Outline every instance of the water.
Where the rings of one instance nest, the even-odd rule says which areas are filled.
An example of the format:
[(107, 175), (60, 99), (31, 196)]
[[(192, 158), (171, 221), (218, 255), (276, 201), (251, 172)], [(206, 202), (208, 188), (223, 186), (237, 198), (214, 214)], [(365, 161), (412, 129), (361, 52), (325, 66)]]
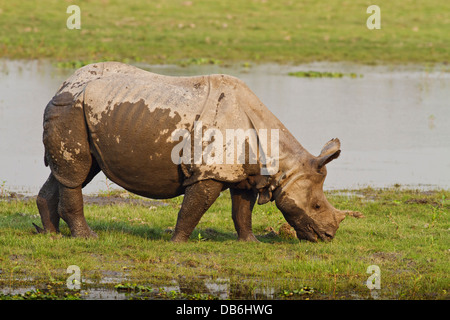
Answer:
[[(148, 283), (139, 286), (144, 290), (136, 289), (136, 284), (132, 284), (120, 278), (112, 279), (112, 282), (104, 282), (102, 286), (82, 278), (82, 284), (79, 292), (81, 299), (90, 300), (116, 300), (139, 299), (151, 300), (154, 299), (185, 299), (200, 294), (222, 300), (236, 300), (249, 299), (256, 300), (261, 299), (266, 300), (279, 299), (283, 297), (283, 293), (286, 287), (286, 281), (299, 289), (304, 288), (308, 291), (290, 296), (290, 298), (299, 299), (304, 298), (325, 299), (330, 297), (317, 291), (312, 287), (304, 285), (304, 282), (311, 282), (311, 280), (291, 279), (271, 279), (271, 281), (247, 278), (247, 279), (231, 280), (227, 278), (210, 279), (206, 277), (198, 277), (187, 280), (187, 282), (181, 278), (171, 280), (169, 284), (159, 285)], [(45, 293), (49, 291), (47, 283), (44, 282), (36, 286), (28, 284), (9, 286), (0, 286), (0, 295), (23, 295), (27, 292), (32, 292), (38, 290)], [(67, 288), (64, 284), (53, 284), (49, 283), (54, 294), (58, 292), (61, 298), (63, 293), (74, 294), (78, 291), (73, 291)], [(360, 299), (366, 297), (368, 293), (365, 289), (363, 292), (347, 292), (342, 294), (348, 295), (351, 294), (353, 299)], [(114, 286), (120, 283), (126, 283), (124, 290), (116, 289)]]
[[(299, 66), (261, 65), (248, 67), (238, 66), (227, 67), (214, 65), (181, 67), (173, 66), (140, 66), (154, 72), (170, 75), (191, 75), (217, 73), (231, 74), (244, 80), (261, 100), (285, 125), (308, 151), (317, 155), (328, 140), (337, 137), (341, 140), (342, 156), (328, 165), (328, 175), (324, 189), (353, 189), (367, 186), (378, 187), (388, 187), (395, 184), (415, 188), (450, 188), (450, 77), (449, 68), (436, 67), (431, 71), (418, 67), (373, 67), (334, 63), (315, 63)], [(44, 108), (59, 86), (74, 71), (57, 69), (47, 62), (1, 60), (0, 65), (0, 185), (11, 191), (23, 193), (36, 194), (50, 172), (43, 164), (42, 119)], [(356, 78), (299, 78), (288, 76), (289, 71), (334, 71), (364, 75)], [(105, 176), (100, 174), (85, 188), (85, 193), (92, 193), (108, 188)]]

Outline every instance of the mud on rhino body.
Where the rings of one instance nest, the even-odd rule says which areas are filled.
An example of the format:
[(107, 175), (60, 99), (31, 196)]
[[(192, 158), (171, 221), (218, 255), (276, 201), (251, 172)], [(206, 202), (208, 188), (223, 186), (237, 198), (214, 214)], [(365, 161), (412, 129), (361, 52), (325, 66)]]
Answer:
[[(45, 163), (52, 170), (49, 177), (38, 194), (37, 203), (44, 229), (36, 226), (37, 232), (59, 232), (60, 217), (68, 224), (72, 236), (81, 237), (96, 236), (86, 223), (83, 211), (82, 189), (101, 170), (109, 179), (131, 192), (147, 197), (161, 199), (184, 195), (172, 241), (186, 241), (203, 215), (223, 190), (230, 189), (232, 204), (232, 216), (239, 240), (255, 241), (251, 226), (252, 210), (257, 199), (259, 205), (273, 200), (288, 222), (296, 231), (298, 238), (312, 241), (332, 239), (346, 214), (358, 215), (352, 212), (337, 210), (328, 202), (323, 192), (323, 185), (326, 174), (326, 164), (340, 155), (340, 142), (336, 138), (326, 143), (319, 156), (315, 157), (306, 151), (277, 118), (268, 110), (248, 87), (237, 78), (225, 75), (174, 77), (158, 75), (116, 61), (88, 65), (78, 70), (64, 82), (45, 109), (43, 140), (45, 148)], [(172, 140), (172, 133), (177, 130), (192, 132), (199, 130), (204, 132), (211, 128), (222, 131), (233, 129), (249, 130), (277, 129), (279, 133), (279, 154), (277, 170), (269, 174), (261, 174), (261, 169), (265, 164), (259, 160), (254, 163), (208, 163), (195, 161), (176, 163), (171, 158), (172, 151), (181, 142)], [(195, 126), (199, 123), (203, 124), (200, 129)]]

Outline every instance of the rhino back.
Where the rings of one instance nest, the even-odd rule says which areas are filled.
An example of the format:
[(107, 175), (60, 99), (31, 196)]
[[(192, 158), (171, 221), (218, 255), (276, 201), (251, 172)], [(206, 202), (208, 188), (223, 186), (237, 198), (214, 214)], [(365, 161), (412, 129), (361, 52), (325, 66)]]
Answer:
[(105, 174), (114, 182), (129, 190), (142, 195), (157, 198), (173, 197), (183, 192), (182, 182), (183, 175), (180, 167), (172, 161), (171, 156), (172, 149), (180, 142), (172, 140), (172, 133), (177, 129), (186, 129), (190, 131), (195, 118), (201, 111), (208, 93), (208, 84), (207, 77), (182, 78), (167, 77), (146, 72), (139, 75), (115, 75), (90, 82), (86, 87), (84, 95), (84, 109), (92, 146), (92, 151)]

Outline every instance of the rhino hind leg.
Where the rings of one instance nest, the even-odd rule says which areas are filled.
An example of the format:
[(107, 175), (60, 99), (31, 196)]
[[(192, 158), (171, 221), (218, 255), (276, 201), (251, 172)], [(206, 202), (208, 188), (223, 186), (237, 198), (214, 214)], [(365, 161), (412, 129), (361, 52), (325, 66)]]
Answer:
[(45, 231), (58, 231), (56, 214), (68, 224), (73, 237), (90, 237), (95, 235), (88, 226), (85, 220), (83, 210), (83, 199), (81, 190), (100, 170), (90, 151), (89, 139), (81, 101), (75, 99), (70, 93), (64, 92), (53, 97), (46, 108), (44, 116), (44, 127), (43, 140), (45, 148), (45, 159), (51, 170), (51, 177), (43, 187), (41, 191), (41, 195), (38, 199), (38, 205)]
[[(36, 200), (37, 205), (41, 218), (43, 229), (33, 223), (38, 233), (47, 233), (45, 232), (59, 233), (59, 223), (61, 217), (69, 226), (72, 237), (95, 237), (96, 235), (89, 227), (85, 220), (83, 210), (83, 203), (81, 187), (75, 188), (70, 188), (66, 187), (56, 180), (52, 172), (47, 180), (40, 190)], [(97, 163), (94, 160), (92, 166), (87, 178), (82, 185), (82, 188), (91, 181), (100, 170)]]
[(59, 193), (58, 212), (62, 219), (66, 222), (69, 227), (72, 237), (82, 237), (86, 238), (93, 237), (98, 237), (89, 227), (85, 219), (83, 207), (82, 185), (75, 188), (70, 188), (65, 186), (60, 183), (58, 188)]
[(171, 241), (176, 242), (186, 242), (203, 215), (215, 201), (224, 187), (222, 183), (214, 180), (203, 180), (187, 187), (185, 193), (182, 205), (178, 215), (176, 226)]
[(230, 188), (231, 197), (232, 201), (232, 217), (236, 230), (238, 234), (238, 240), (243, 241), (253, 241), (258, 242), (252, 231), (252, 211), (257, 197), (257, 193), (251, 189), (247, 190), (235, 188)]
[(40, 190), (36, 200), (36, 202), (41, 218), (44, 230), (33, 223), (38, 233), (51, 232), (59, 233), (59, 225), (60, 217), (58, 213), (59, 193), (59, 183), (51, 173), (49, 177)]
[(82, 237), (86, 238), (93, 237), (97, 237), (96, 233), (91, 230), (86, 221), (84, 215), (82, 189), (85, 186), (101, 171), (99, 166), (93, 157), (90, 170), (85, 180), (82, 185), (75, 188), (67, 187), (59, 182), (58, 187), (58, 210), (59, 216), (68, 224), (72, 237)]

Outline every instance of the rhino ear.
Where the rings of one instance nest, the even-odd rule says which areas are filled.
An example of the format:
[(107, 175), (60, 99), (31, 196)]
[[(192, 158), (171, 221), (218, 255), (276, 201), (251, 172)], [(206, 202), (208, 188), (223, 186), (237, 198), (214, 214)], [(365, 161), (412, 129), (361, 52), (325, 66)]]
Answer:
[(341, 151), (340, 148), (340, 143), (339, 139), (336, 138), (331, 140), (326, 143), (317, 159), (317, 166), (319, 170), (328, 163), (333, 160), (339, 157)]
[(338, 138), (334, 138), (327, 142), (322, 149), (320, 154), (319, 157), (323, 157), (322, 156), (334, 154), (335, 152), (340, 150), (340, 142)]
[(267, 176), (259, 175), (257, 176), (249, 176), (248, 179), (249, 182), (254, 188), (259, 189), (265, 188), (269, 185), (270, 181), (270, 176)]
[(266, 203), (270, 201), (271, 201), (272, 197), (272, 193), (268, 188), (264, 188), (259, 192), (258, 201), (258, 205), (261, 205)]
[(272, 200), (272, 191), (270, 188), (271, 177), (269, 176), (257, 175), (259, 176), (252, 176), (248, 177), (248, 181), (251, 186), (255, 189), (257, 190), (259, 196), (258, 197), (258, 203), (259, 205), (264, 204)]

